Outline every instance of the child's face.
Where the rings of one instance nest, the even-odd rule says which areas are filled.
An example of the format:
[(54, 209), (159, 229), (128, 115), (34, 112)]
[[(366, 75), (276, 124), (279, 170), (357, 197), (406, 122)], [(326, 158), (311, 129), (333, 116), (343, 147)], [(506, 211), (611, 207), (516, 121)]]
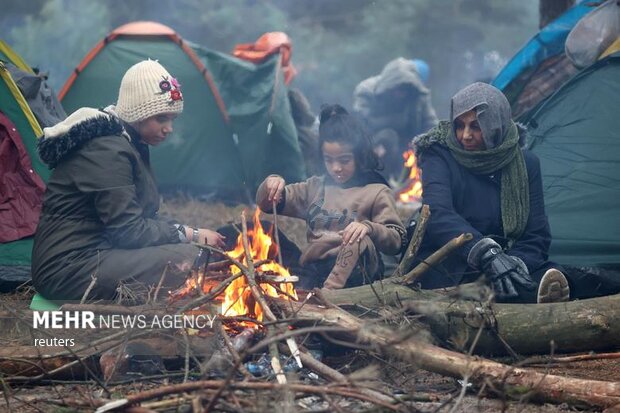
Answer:
[(356, 169), (355, 159), (352, 146), (352, 145), (335, 142), (324, 142), (322, 148), (323, 158), (326, 170), (335, 182), (339, 184), (343, 184), (350, 180), (354, 176)]
[(157, 146), (165, 140), (169, 134), (173, 132), (173, 122), (178, 115), (174, 113), (164, 113), (156, 115), (150, 117), (133, 125), (136, 130), (140, 135), (143, 142), (153, 146)]

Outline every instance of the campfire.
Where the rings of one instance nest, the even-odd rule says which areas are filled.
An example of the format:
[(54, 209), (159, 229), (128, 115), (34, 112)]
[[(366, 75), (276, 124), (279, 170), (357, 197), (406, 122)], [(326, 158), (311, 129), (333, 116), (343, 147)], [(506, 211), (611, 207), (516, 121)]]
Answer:
[[(225, 317), (237, 317), (254, 319), (259, 322), (263, 321), (264, 314), (261, 305), (256, 301), (247, 278), (236, 264), (231, 264), (227, 261), (223, 262), (194, 264), (191, 276), (187, 279), (185, 285), (173, 293), (173, 299), (179, 299), (195, 293), (209, 294), (224, 278), (235, 277), (221, 293), (216, 296), (215, 301), (220, 301), (221, 315)], [(273, 241), (272, 234), (273, 226), (269, 232), (265, 232), (260, 221), (260, 211), (257, 210), (253, 218), (253, 228), (247, 232), (249, 254), (254, 268), (255, 277), (264, 296), (277, 297), (289, 300), (298, 300), (297, 294), (292, 283), (296, 278), (291, 276), (288, 270), (276, 261), (279, 246)], [(233, 249), (224, 253), (232, 260), (236, 260), (245, 267), (249, 266), (243, 243), (243, 237), (240, 233)], [(237, 321), (235, 327), (250, 328), (259, 328), (259, 324), (248, 321)], [(205, 254), (205, 250), (201, 250), (201, 254)]]
[[(273, 279), (291, 278), (289, 271), (275, 261), (278, 245), (275, 245), (270, 234), (265, 233), (259, 218), (260, 213), (257, 209), (253, 221), (253, 229), (248, 231), (248, 241), (252, 262), (261, 264), (257, 266), (255, 270), (259, 278), (274, 276)], [(223, 316), (245, 316), (253, 318), (259, 321), (263, 321), (263, 312), (261, 306), (254, 299), (245, 276), (241, 276), (230, 283), (222, 295), (223, 299), (221, 309)], [(259, 284), (265, 296), (278, 297), (297, 300), (297, 295), (292, 283), (283, 282), (278, 284), (265, 282)], [(239, 260), (242, 264), (247, 265), (247, 261), (242, 240), (243, 235), (239, 234), (235, 248), (227, 253), (229, 257)], [(240, 274), (241, 270), (235, 265), (230, 265), (229, 269), (232, 275)]]
[(400, 202), (405, 203), (409, 203), (419, 201), (422, 196), (422, 185), (421, 181), (420, 170), (417, 166), (415, 153), (410, 149), (403, 153), (404, 163), (405, 168), (410, 170), (406, 179), (404, 188), (398, 191), (397, 195)]

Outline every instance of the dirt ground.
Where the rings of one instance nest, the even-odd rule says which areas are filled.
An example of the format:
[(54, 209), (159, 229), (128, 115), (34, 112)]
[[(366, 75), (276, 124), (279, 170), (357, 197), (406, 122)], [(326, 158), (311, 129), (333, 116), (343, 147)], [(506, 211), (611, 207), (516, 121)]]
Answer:
[[(490, 389), (467, 385), (465, 392), (462, 382), (418, 369), (414, 366), (391, 360), (386, 360), (362, 350), (341, 349), (325, 352), (323, 362), (345, 374), (366, 376), (386, 392), (411, 401), (412, 411), (433, 412), (532, 412), (550, 413), (579, 411), (577, 406), (545, 404), (525, 397), (521, 400), (506, 400), (503, 391), (493, 393)], [(61, 413), (93, 411), (93, 408), (67, 407), (67, 400), (87, 400), (103, 396), (101, 386), (93, 381), (51, 381), (35, 384), (24, 384), (8, 383), (0, 377), (3, 387), (0, 411), (21, 412), (54, 412)], [(188, 198), (176, 198), (164, 202), (161, 213), (186, 224), (214, 229), (227, 224), (240, 222), (241, 211), (246, 210), (249, 217), (255, 211), (249, 206), (228, 207), (222, 204), (210, 205)], [(364, 402), (348, 401), (339, 402), (336, 406), (327, 404), (315, 397), (300, 398), (293, 401), (282, 402), (284, 396), (271, 392), (268, 397), (264, 392), (259, 394), (238, 393), (243, 397), (254, 397), (257, 401), (252, 409), (240, 409), (244, 411), (381, 411)], [(543, 372), (556, 375), (610, 381), (620, 381), (620, 358), (556, 364), (543, 364), (531, 367)], [(170, 378), (108, 383), (108, 389), (115, 398), (180, 381), (178, 375)], [(303, 221), (278, 216), (279, 227), (289, 238), (301, 247), (305, 245), (305, 227)], [(160, 402), (149, 411), (192, 412), (190, 400), (180, 398), (176, 404)], [(14, 294), (0, 295), (0, 302), (10, 306), (12, 302), (26, 303), (32, 292), (22, 292), (20, 296)], [(411, 208), (401, 208), (404, 220), (411, 212)], [(233, 407), (220, 411), (237, 411)], [(271, 216), (262, 216), (269, 220)]]

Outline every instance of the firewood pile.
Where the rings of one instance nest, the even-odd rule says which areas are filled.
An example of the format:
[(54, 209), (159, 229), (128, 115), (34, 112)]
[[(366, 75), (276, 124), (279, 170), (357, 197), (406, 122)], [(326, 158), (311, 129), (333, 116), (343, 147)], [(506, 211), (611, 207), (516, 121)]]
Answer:
[[(264, 411), (277, 408), (282, 411), (419, 411), (421, 400), (440, 401), (442, 395), (406, 391), (381, 379), (381, 370), (398, 363), (458, 380), (459, 386), (438, 408), (449, 406), (455, 412), (468, 391), (486, 396), (600, 409), (620, 408), (620, 380), (596, 380), (550, 374), (536, 367), (587, 360), (620, 358), (616, 352), (567, 357), (554, 356), (554, 352), (588, 352), (617, 348), (620, 344), (620, 296), (555, 304), (527, 305), (495, 304), (487, 288), (473, 285), (449, 291), (421, 291), (411, 287), (424, 270), (447, 256), (469, 238), (467, 233), (449, 243), (423, 263), (411, 269), (429, 214), (425, 207), (403, 261), (393, 275), (369, 285), (341, 290), (296, 291), (293, 285), (297, 278), (270, 265), (274, 257), (256, 255), (255, 234), (248, 235), (245, 216), (241, 216), (240, 249), (234, 254), (203, 244), (187, 284), (166, 298), (157, 291), (146, 304), (131, 307), (97, 303), (64, 304), (62, 312), (137, 318), (148, 326), (168, 316), (195, 320), (202, 315), (203, 325), (156, 325), (160, 328), (81, 329), (71, 331), (78, 345), (39, 348), (7, 345), (0, 349), (0, 366), (6, 402), (21, 387), (80, 380), (89, 383), (92, 391), (54, 397), (48, 394), (23, 398), (21, 406), (30, 406), (41, 411), (62, 407), (78, 411), (115, 412), (189, 411)], [(332, 366), (326, 352), (362, 355), (364, 362), (351, 369), (351, 362)], [(32, 328), (33, 313), (4, 306), (5, 315)], [(503, 356), (501, 363), (481, 356)]]

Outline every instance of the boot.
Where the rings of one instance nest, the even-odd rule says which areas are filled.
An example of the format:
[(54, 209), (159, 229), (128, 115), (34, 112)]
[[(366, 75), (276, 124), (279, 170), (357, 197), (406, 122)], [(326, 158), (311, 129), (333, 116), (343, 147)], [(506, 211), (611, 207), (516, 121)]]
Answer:
[[(372, 279), (378, 271), (380, 263), (377, 251), (370, 237), (366, 236), (358, 243), (350, 245), (348, 244), (342, 247), (337, 257), (336, 263), (324, 283), (324, 288), (333, 289), (337, 289), (344, 288), (357, 266), (360, 265), (360, 269), (361, 273), (357, 273), (356, 277), (366, 276)], [(365, 283), (361, 280), (355, 280), (354, 285), (360, 285)]]
[(361, 246), (359, 242), (355, 244), (347, 244), (342, 246), (339, 252), (334, 266), (324, 283), (323, 288), (330, 289), (339, 289), (343, 288), (356, 266), (360, 256)]
[(539, 284), (537, 295), (537, 303), (545, 303), (564, 302), (569, 300), (570, 294), (570, 290), (567, 279), (562, 272), (554, 268), (551, 268), (545, 272)]

